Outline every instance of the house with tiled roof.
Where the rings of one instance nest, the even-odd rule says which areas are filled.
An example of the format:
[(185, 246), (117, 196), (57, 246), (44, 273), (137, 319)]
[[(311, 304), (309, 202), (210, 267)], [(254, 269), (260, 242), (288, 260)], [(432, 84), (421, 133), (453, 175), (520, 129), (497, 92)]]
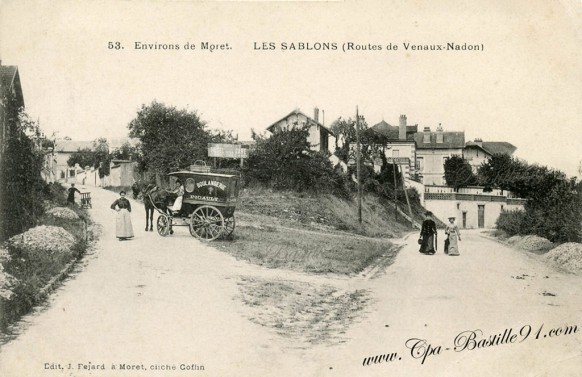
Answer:
[[(400, 115), (398, 126), (393, 126), (383, 120), (368, 129), (369, 132), (373, 132), (375, 135), (374, 139), (377, 139), (383, 146), (384, 154), (390, 163), (397, 163), (402, 170), (406, 178), (410, 178), (415, 175), (416, 147), (414, 139), (414, 135), (417, 131), (419, 125), (408, 125), (406, 115)], [(375, 169), (378, 170), (378, 164), (375, 163)]]
[(406, 115), (400, 115), (399, 122), (399, 126), (393, 126), (383, 120), (370, 128), (375, 131), (375, 132), (385, 137), (389, 140), (409, 140), (413, 139), (413, 135), (417, 132), (418, 128), (418, 124), (412, 125), (408, 125)]
[(414, 134), (414, 139), (416, 146), (416, 169), (419, 175), (421, 182), (425, 185), (445, 185), (446, 183), (444, 176), (444, 163), (451, 157), (455, 155), (462, 156), (465, 145), (465, 137), (464, 132), (460, 132), (444, 131), (440, 123), (435, 132), (431, 131), (430, 127), (424, 127), (423, 131)]
[(67, 161), (74, 152), (85, 149), (94, 150), (94, 141), (78, 141), (63, 139), (59, 139), (55, 141), (56, 176), (59, 182), (77, 181), (75, 177), (79, 169), (83, 169), (86, 167), (68, 167)]
[(486, 142), (481, 139), (476, 139), (473, 141), (468, 141), (465, 145), (463, 152), (463, 158), (471, 165), (474, 172), (477, 172), (477, 169), (492, 156), (495, 154), (504, 154), (511, 155), (516, 151), (517, 147), (508, 142)]
[(315, 107), (313, 119), (297, 109), (294, 110), (287, 115), (278, 120), (267, 127), (268, 131), (274, 134), (282, 130), (286, 130), (305, 126), (309, 128), (308, 142), (310, 143), (312, 149), (316, 151), (329, 152), (330, 139), (334, 136), (330, 129), (323, 125), (319, 120), (319, 109)]

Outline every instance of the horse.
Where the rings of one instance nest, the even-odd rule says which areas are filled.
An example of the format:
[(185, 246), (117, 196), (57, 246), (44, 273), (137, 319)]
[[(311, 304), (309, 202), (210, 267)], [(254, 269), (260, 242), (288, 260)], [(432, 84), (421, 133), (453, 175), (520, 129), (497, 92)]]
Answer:
[(163, 213), (170, 215), (169, 208), (168, 210), (169, 205), (168, 204), (171, 199), (172, 194), (167, 192), (168, 191), (160, 189), (156, 186), (151, 184), (146, 187), (143, 193), (143, 197), (144, 205), (146, 212), (146, 226), (145, 230), (148, 231), (148, 222), (149, 224), (149, 231), (153, 231), (153, 214), (155, 209), (157, 209)]

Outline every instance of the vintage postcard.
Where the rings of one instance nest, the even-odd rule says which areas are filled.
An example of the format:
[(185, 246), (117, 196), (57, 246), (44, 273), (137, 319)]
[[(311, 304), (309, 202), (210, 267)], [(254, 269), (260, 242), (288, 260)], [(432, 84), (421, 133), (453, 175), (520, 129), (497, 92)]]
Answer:
[[(581, 0), (307, 1), (86, 0), (22, 1), (0, 0), (0, 63), (3, 85), (14, 89), (28, 115), (51, 143), (54, 164), (49, 179), (70, 189), (76, 183), (71, 205), (87, 207), (94, 239), (86, 253), (42, 302), (13, 325), (0, 346), (0, 375), (8, 377), (235, 376), (576, 376), (582, 375), (582, 251), (579, 229), (562, 235), (582, 207), (540, 213), (557, 224), (547, 237), (496, 239), (496, 221), (506, 210), (524, 210), (528, 198), (475, 182), (452, 188), (443, 168), (453, 156), (463, 156), (475, 172), (494, 155), (504, 154), (546, 175), (538, 166), (562, 172), (574, 199), (582, 171), (582, 8)], [(236, 170), (250, 163), (248, 152), (295, 125), (306, 125), (310, 144), (337, 168), (305, 177), (293, 167), (268, 158), (252, 166), (268, 173), (200, 175), (217, 166)], [(356, 190), (350, 201), (339, 195), (311, 196), (313, 190), (329, 191), (338, 181), (320, 179), (343, 169), (347, 187), (356, 179), (354, 147), (345, 147), (356, 118), (366, 131), (357, 138), (380, 137), (383, 154), (373, 156), (366, 166), (394, 190), (378, 203), (365, 196), (362, 229), (358, 223)], [(95, 148), (105, 138), (110, 149), (143, 147), (140, 157), (116, 155), (105, 165), (71, 167), (66, 162), (78, 150)], [(161, 175), (135, 175), (125, 182), (123, 169), (136, 158)], [(154, 186), (164, 184), (181, 199), (160, 210)], [(556, 265), (558, 246), (569, 252), (568, 267)], [(244, 184), (251, 175), (272, 188)], [(533, 239), (546, 247), (538, 252), (526, 251)], [(289, 140), (279, 142), (278, 152), (291, 148)], [(559, 193), (546, 200), (561, 202)], [(128, 189), (135, 182), (135, 197)]]

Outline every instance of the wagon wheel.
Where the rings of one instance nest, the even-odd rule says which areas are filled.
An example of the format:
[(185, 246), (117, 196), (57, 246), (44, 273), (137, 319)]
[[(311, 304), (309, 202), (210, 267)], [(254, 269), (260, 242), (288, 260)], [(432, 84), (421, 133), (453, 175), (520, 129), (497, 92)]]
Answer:
[(192, 213), (189, 227), (191, 235), (196, 237), (204, 241), (211, 241), (219, 237), (223, 233), (225, 226), (223, 217), (220, 211), (216, 207), (208, 205), (204, 205), (199, 207)]
[(224, 238), (230, 236), (233, 232), (235, 228), (235, 218), (234, 214), (230, 217), (224, 218), (224, 230), (222, 236)]
[(157, 230), (160, 235), (165, 237), (166, 236), (170, 234), (171, 230), (171, 221), (168, 216), (164, 215), (159, 215), (158, 219), (157, 220)]

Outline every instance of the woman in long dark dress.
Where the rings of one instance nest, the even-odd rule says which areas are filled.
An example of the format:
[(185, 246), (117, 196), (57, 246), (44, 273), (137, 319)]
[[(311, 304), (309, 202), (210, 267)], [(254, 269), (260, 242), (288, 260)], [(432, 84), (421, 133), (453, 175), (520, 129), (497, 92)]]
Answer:
[(130, 214), (131, 210), (131, 206), (129, 201), (125, 197), (126, 194), (125, 191), (120, 191), (120, 198), (113, 202), (110, 208), (117, 211), (116, 226), (116, 237), (121, 241), (130, 238), (134, 237)]
[(436, 240), (437, 234), (436, 223), (432, 219), (432, 212), (425, 212), (425, 219), (422, 224), (420, 236), (421, 242), (420, 248), (419, 252), (426, 254), (435, 254), (436, 250)]

